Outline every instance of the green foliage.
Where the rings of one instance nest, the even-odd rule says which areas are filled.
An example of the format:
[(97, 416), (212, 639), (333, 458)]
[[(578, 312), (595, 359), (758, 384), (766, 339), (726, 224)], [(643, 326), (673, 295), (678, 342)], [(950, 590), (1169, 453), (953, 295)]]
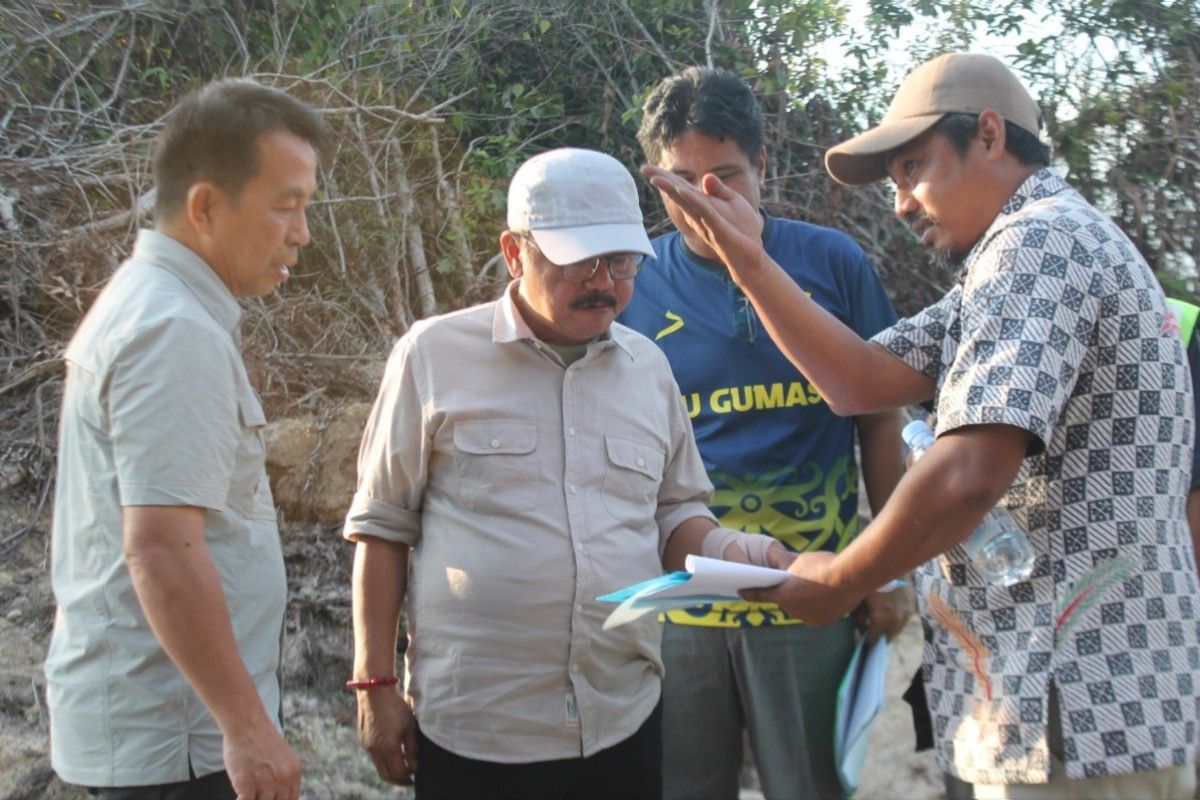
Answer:
[[(288, 350), (379, 351), (418, 316), (492, 296), (505, 276), (494, 260), (509, 177), (523, 159), (548, 147), (583, 146), (610, 152), (632, 168), (642, 160), (635, 138), (642, 101), (659, 78), (689, 65), (712, 63), (744, 75), (763, 101), (769, 168), (763, 199), (772, 211), (843, 228), (869, 249), (901, 311), (911, 311), (937, 294), (948, 278), (932, 269), (910, 236), (891, 221), (887, 187), (851, 191), (832, 185), (820, 164), (823, 150), (880, 118), (900, 77), (921, 60), (948, 49), (977, 47), (983, 36), (1005, 42), (1005, 55), (1038, 92), (1058, 162), (1086, 195), (1114, 215), (1166, 280), (1193, 287), (1200, 231), (1194, 192), (1200, 167), (1200, 0), (868, 0), (860, 17), (852, 0), (725, 0), (714, 7), (705, 0), (233, 0), (132, 0), (68, 14), (53, 4), (16, 0), (0, 7), (0, 160), (11, 168), (0, 191), (24, 193), (32, 251), (21, 257), (73, 285), (101, 282), (54, 249), (56, 233), (115, 217), (149, 187), (148, 153), (163, 116), (184, 93), (217, 76), (242, 75), (286, 88), (325, 110), (338, 144), (322, 175), (323, 195), (312, 209), (313, 243), (282, 301), (316, 298), (295, 324), (264, 319), (261, 328)], [(665, 224), (660, 202), (642, 183), (645, 217), (653, 228)], [(77, 315), (86, 298), (67, 308), (49, 291), (41, 300), (61, 316)], [(94, 243), (99, 253), (121, 252), (128, 244), (129, 226), (122, 241)]]

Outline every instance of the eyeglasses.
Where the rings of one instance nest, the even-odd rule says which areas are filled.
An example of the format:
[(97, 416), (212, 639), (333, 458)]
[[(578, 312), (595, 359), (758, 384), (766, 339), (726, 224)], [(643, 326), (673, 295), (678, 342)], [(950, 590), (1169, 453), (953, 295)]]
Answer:
[(752, 346), (756, 340), (756, 318), (755, 311), (751, 302), (733, 282), (729, 280), (728, 285), (730, 294), (734, 302), (733, 327), (734, 335)]
[[(614, 281), (629, 280), (635, 277), (641, 270), (645, 257), (636, 253), (617, 253), (609, 255), (602, 255), (563, 265), (553, 264), (562, 270), (562, 277), (569, 282), (582, 283), (591, 279), (599, 269), (601, 262), (605, 262), (610, 276)], [(526, 234), (519, 234), (518, 238), (532, 247), (538, 247), (532, 238)], [(554, 264), (547, 259), (548, 263)]]
[(588, 281), (596, 274), (602, 262), (606, 263), (609, 274), (614, 281), (629, 280), (635, 277), (639, 273), (645, 257), (640, 254), (626, 253), (615, 254), (598, 256), (565, 265), (557, 265), (562, 271), (563, 279), (569, 282), (580, 283)]

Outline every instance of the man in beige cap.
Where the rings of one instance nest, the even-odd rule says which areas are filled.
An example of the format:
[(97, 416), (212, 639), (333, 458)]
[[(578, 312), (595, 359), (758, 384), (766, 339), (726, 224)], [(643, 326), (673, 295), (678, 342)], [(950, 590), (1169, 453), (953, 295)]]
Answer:
[[(936, 403), (938, 439), (907, 474), (873, 522), (841, 554), (803, 554), (790, 567), (795, 576), (776, 589), (745, 593), (748, 599), (775, 602), (811, 623), (832, 622), (889, 579), (915, 569), (917, 594), (931, 630), (923, 668), (941, 766), (975, 785), (977, 798), (1191, 798), (1195, 781), (1199, 598), (1185, 513), (1194, 422), (1186, 359), (1158, 283), (1127, 237), (1048, 168), (1036, 105), (1006, 66), (988, 55), (948, 54), (922, 65), (905, 79), (881, 125), (828, 151), (826, 167), (836, 180), (857, 185), (889, 177), (896, 184), (895, 212), (923, 242), (959, 268), (957, 284), (941, 301), (864, 342), (805, 296), (765, 254), (758, 238), (740, 234), (754, 209), (711, 174), (696, 188), (658, 168), (642, 168), (658, 188), (676, 198), (754, 304), (771, 335), (839, 414), (858, 414), (927, 401)], [(1038, 555), (1031, 577), (1006, 588), (986, 583), (961, 546), (989, 509), (1002, 499)]]
[[(666, 358), (651, 341), (612, 320), (627, 304), (643, 257), (651, 254), (632, 175), (612, 157), (590, 150), (558, 149), (532, 157), (514, 175), (508, 195), (508, 227), (499, 241), (513, 280), (499, 300), (417, 323), (395, 346), (360, 449), (358, 489), (346, 519), (345, 535), (356, 542), (353, 599), (355, 630), (354, 688), (358, 696), (360, 737), (382, 778), (398, 784), (415, 780), (417, 798), (661, 797), (660, 631), (653, 616), (607, 631), (601, 627), (610, 609), (595, 597), (681, 566), (689, 552), (785, 567), (792, 559), (774, 538), (719, 528), (707, 507), (712, 491)], [(408, 599), (407, 698), (396, 690), (395, 662), (399, 613)]]

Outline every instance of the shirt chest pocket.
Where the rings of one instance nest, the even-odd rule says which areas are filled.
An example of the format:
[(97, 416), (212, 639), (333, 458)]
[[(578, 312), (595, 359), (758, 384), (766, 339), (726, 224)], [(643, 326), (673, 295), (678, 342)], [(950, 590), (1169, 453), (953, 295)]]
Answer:
[(665, 457), (664, 451), (654, 444), (613, 435), (605, 435), (606, 462), (602, 497), (605, 507), (614, 518), (631, 527), (641, 527), (653, 518), (657, 505), (658, 490), (662, 479)]
[(536, 423), (511, 420), (474, 420), (454, 423), (453, 429), (454, 458), (458, 483), (458, 495), (464, 506), (474, 511), (495, 513), (524, 510), (532, 503), (539, 475), (538, 432)]
[(237, 448), (227, 501), (229, 506), (244, 517), (254, 519), (273, 519), (275, 515), (270, 489), (265, 470), (265, 442), (264, 435), (266, 420), (259, 401), (251, 391), (240, 393), (238, 400), (239, 426)]

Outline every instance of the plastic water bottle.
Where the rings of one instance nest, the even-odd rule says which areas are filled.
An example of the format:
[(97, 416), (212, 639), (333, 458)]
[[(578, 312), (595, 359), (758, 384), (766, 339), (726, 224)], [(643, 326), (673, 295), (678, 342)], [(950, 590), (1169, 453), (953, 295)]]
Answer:
[[(979, 526), (964, 543), (964, 548), (979, 572), (990, 583), (1000, 586), (1009, 586), (1028, 579), (1033, 570), (1036, 555), (1026, 535), (1020, 528), (1007, 510), (1001, 507), (995, 507), (988, 512)], [(915, 462), (934, 444), (935, 439), (932, 431), (924, 421), (916, 420), (906, 425), (902, 432), (902, 438), (911, 451)]]

